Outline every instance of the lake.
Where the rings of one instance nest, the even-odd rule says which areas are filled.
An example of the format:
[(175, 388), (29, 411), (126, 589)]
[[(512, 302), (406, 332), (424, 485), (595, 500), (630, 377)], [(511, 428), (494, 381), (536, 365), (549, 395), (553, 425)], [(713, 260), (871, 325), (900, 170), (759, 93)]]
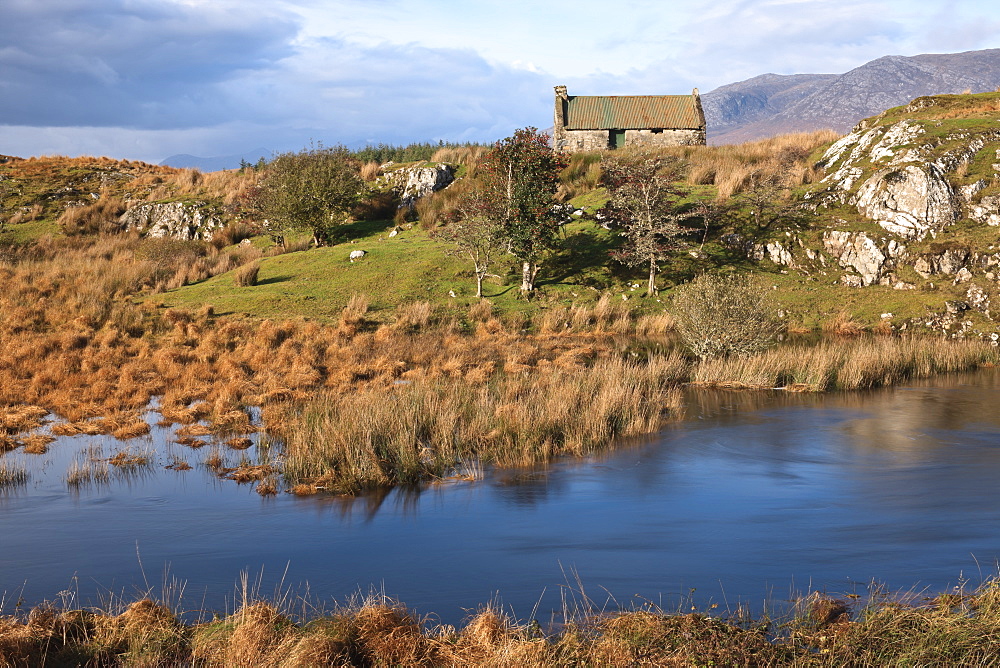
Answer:
[[(232, 610), (238, 603), (243, 573), (256, 594), (272, 598), (276, 591), (327, 604), (375, 589), (448, 623), (456, 623), (481, 604), (498, 601), (522, 619), (550, 620), (566, 601), (579, 604), (585, 595), (597, 608), (627, 607), (651, 601), (672, 610), (690, 597), (698, 606), (755, 607), (811, 591), (865, 595), (873, 581), (891, 590), (939, 591), (967, 582), (974, 585), (997, 572), (1000, 545), (1000, 373), (996, 369), (876, 391), (825, 395), (689, 391), (686, 417), (653, 437), (625, 444), (597, 458), (560, 461), (542, 470), (488, 471), (483, 481), (435, 484), (356, 498), (259, 496), (251, 486), (218, 479), (202, 462), (214, 447), (194, 449), (172, 442), (172, 432), (154, 426), (151, 436), (128, 442), (129, 448), (150, 452), (151, 466), (100, 484), (67, 485), (66, 476), (74, 461), (109, 457), (126, 445), (107, 436), (60, 437), (43, 456), (9, 452), (2, 461), (28, 467), (28, 484), (0, 491), (0, 592), (3, 613), (48, 599), (79, 605), (98, 604), (112, 596), (169, 595), (185, 610)], [(165, 469), (177, 457), (191, 463), (191, 471)], [(244, 453), (223, 452), (232, 464)]]

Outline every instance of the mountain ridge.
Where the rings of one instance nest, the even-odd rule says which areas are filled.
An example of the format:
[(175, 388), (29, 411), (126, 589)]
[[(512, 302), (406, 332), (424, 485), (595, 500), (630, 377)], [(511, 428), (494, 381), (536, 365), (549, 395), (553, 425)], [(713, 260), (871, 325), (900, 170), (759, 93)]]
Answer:
[(723, 86), (701, 95), (708, 125), (708, 139), (711, 144), (738, 143), (786, 133), (830, 129), (845, 133), (861, 120), (889, 108), (905, 104), (914, 98), (933, 94), (994, 91), (1000, 86), (1000, 48), (945, 54), (922, 54), (914, 56), (889, 55), (878, 58), (842, 74), (766, 74)]

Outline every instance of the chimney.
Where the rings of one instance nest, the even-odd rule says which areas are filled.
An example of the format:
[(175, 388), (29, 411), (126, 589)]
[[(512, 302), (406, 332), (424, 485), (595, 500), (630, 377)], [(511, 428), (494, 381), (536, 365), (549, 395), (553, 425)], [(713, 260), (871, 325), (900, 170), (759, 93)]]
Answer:
[(567, 88), (565, 85), (559, 85), (554, 87), (555, 94), (554, 105), (553, 130), (553, 148), (557, 150), (562, 150), (565, 146), (565, 129), (568, 99)]

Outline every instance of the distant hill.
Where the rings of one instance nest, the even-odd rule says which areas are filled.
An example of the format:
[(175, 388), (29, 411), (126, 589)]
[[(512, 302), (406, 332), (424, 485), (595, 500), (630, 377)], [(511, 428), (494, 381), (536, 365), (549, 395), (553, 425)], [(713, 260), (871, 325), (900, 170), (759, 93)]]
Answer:
[(869, 62), (844, 74), (805, 74), (785, 75), (767, 74), (723, 86), (702, 95), (710, 144), (736, 143), (786, 133), (830, 128), (845, 133), (863, 118), (875, 115), (888, 108), (905, 104), (916, 97), (932, 94), (995, 91), (1000, 85), (1000, 48), (951, 54), (926, 54), (914, 56), (886, 56)]
[(262, 157), (269, 160), (272, 156), (272, 152), (264, 148), (257, 148), (245, 153), (227, 156), (201, 157), (188, 154), (177, 154), (164, 159), (159, 164), (163, 166), (169, 166), (179, 168), (195, 168), (205, 172), (217, 171), (225, 169), (239, 169), (242, 160), (251, 163), (255, 163)]

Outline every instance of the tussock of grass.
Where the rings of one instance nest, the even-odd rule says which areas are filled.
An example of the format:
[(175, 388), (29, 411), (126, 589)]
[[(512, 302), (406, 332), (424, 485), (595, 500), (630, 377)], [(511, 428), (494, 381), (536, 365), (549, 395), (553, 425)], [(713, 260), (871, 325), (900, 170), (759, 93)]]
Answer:
[(792, 611), (777, 619), (750, 616), (745, 610), (711, 615), (698, 611), (668, 612), (651, 605), (627, 611), (572, 610), (561, 625), (545, 630), (536, 623), (521, 624), (493, 605), (473, 612), (460, 628), (431, 623), (394, 601), (375, 595), (328, 612), (306, 604), (307, 616), (295, 615), (288, 609), (293, 601), (272, 602), (248, 600), (232, 614), (189, 621), (166, 605), (147, 599), (116, 606), (120, 610), (73, 610), (46, 604), (23, 613), (0, 617), (0, 660), (6, 665), (75, 665), (142, 666), (179, 665), (232, 666), (544, 666), (582, 665), (605, 666), (663, 665), (775, 666), (994, 665), (1000, 633), (1000, 589), (993, 580), (972, 591), (922, 598), (916, 596), (878, 597), (857, 608), (815, 593), (802, 599)]
[(237, 269), (233, 274), (236, 287), (248, 287), (256, 285), (260, 267), (259, 262), (253, 262)]
[(11, 464), (4, 462), (0, 462), (0, 489), (16, 487), (26, 484), (29, 476), (25, 467)]
[(77, 487), (92, 484), (106, 484), (110, 482), (111, 478), (111, 473), (108, 461), (98, 461), (93, 459), (84, 461), (74, 461), (71, 465), (66, 474), (65, 480), (67, 484), (73, 487)]

